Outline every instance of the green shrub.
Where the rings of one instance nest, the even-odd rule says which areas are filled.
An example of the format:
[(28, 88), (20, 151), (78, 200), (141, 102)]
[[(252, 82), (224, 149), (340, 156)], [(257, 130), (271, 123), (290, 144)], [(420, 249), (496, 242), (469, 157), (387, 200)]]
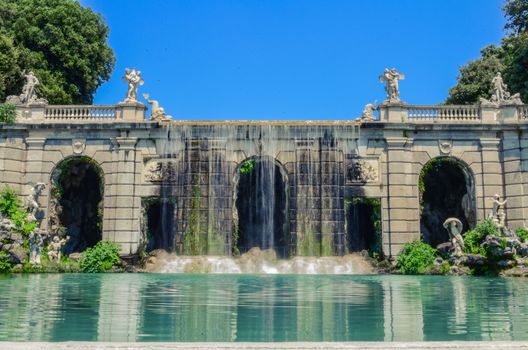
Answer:
[(404, 245), (403, 249), (397, 259), (397, 265), (402, 273), (407, 274), (423, 274), (432, 267), (437, 254), (437, 251), (429, 245), (421, 241), (412, 241)]
[(17, 192), (10, 187), (6, 185), (1, 192), (0, 190), (0, 213), (9, 217), (18, 228), (16, 231), (22, 234), (27, 237), (31, 232), (37, 228), (37, 221), (28, 221), (27, 219), (28, 213), (27, 209), (23, 206), (21, 201)]
[(243, 174), (248, 174), (252, 172), (254, 170), (255, 166), (255, 160), (251, 159), (246, 161), (241, 165), (241, 166), (239, 170), (240, 173)]
[(516, 234), (521, 242), (528, 242), (528, 230), (527, 230), (523, 228), (517, 228), (515, 231)]
[(4, 104), (0, 104), (0, 123), (14, 123), (16, 119), (16, 109), (15, 105), (6, 103)]
[(0, 273), (6, 273), (11, 271), (13, 266), (9, 259), (10, 257), (6, 252), (2, 251), (0, 251)]
[(80, 261), (80, 267), (83, 272), (92, 273), (107, 272), (120, 261), (119, 254), (119, 247), (116, 243), (105, 241), (99, 241), (94, 247), (86, 249)]
[(466, 232), (464, 236), (465, 253), (486, 255), (485, 251), (481, 245), (487, 235), (497, 235), (498, 231), (496, 225), (491, 219), (487, 219), (477, 224), (475, 228)]

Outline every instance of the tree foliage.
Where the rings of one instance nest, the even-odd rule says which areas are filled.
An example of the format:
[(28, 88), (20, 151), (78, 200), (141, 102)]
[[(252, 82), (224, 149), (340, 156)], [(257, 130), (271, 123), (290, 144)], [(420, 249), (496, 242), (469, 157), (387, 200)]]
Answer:
[(0, 102), (8, 95), (19, 95), (23, 83), (21, 74), (24, 70), (33, 71), (40, 81), (39, 95), (54, 104), (91, 103), (96, 90), (101, 84), (109, 79), (113, 68), (115, 59), (113, 52), (106, 42), (109, 31), (101, 16), (95, 13), (90, 9), (84, 8), (75, 0), (0, 0)]
[(481, 50), (481, 56), (461, 67), (457, 80), (457, 84), (449, 90), (449, 94), (446, 103), (451, 104), (473, 104), (479, 102), (480, 97), (490, 99), (492, 92), (492, 79), (498, 72), (502, 73), (504, 80), (512, 94), (519, 92), (523, 101), (528, 101), (528, 0), (506, 0), (503, 9), (507, 22), (505, 27), (508, 31), (508, 35), (502, 39), (500, 46), (489, 45)]

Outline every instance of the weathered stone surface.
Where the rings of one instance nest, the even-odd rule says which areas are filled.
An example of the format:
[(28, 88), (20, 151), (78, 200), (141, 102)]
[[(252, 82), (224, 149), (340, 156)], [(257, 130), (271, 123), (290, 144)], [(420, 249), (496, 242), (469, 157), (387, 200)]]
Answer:
[(465, 254), (464, 264), (471, 267), (479, 266), (483, 266), (488, 262), (487, 258), (479, 254), (467, 254), (466, 256)]

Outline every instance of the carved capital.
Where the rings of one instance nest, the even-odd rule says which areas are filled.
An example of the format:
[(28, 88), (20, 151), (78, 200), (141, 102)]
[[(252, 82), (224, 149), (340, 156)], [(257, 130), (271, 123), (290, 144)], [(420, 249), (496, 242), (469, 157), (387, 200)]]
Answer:
[(137, 142), (138, 138), (118, 137), (116, 137), (116, 140), (118, 144), (118, 148), (121, 150), (134, 150), (135, 146)]
[(25, 141), (27, 145), (27, 148), (33, 150), (38, 150), (36, 149), (42, 150), (46, 141), (46, 138), (37, 138), (29, 137), (31, 138), (26, 138)]

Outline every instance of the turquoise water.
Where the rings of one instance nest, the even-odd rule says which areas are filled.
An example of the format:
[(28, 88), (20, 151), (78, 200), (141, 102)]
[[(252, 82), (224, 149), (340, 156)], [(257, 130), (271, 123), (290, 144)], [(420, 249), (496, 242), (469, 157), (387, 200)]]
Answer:
[(494, 340), (528, 340), (528, 281), (524, 279), (437, 277), (326, 275), (185, 275), (157, 274), (46, 275), (7, 275), (0, 278), (0, 340), (69, 341), (297, 341)]

